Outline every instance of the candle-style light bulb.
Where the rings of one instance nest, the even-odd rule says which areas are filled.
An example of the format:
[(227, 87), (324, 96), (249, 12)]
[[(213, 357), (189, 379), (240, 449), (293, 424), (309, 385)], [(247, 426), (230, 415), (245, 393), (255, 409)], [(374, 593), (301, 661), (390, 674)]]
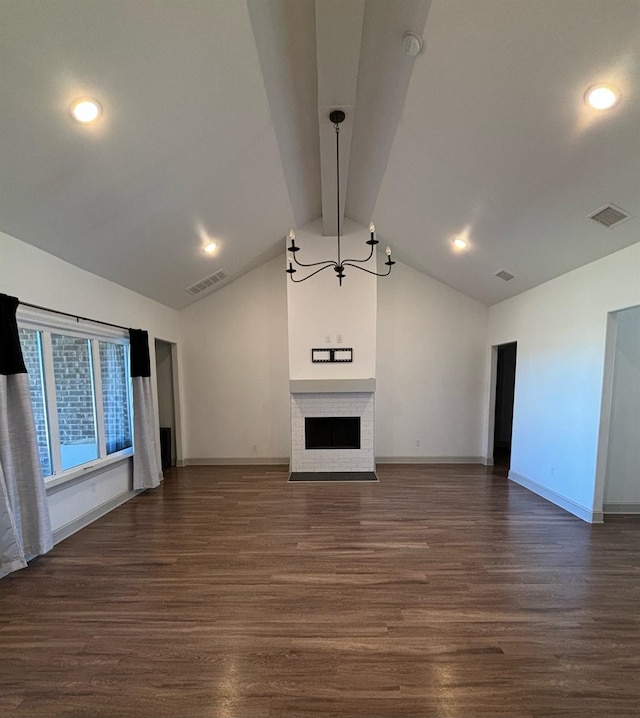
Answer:
[(387, 246), (385, 250), (387, 256), (391, 256), (391, 250), (390, 246)]
[(290, 240), (294, 240), (296, 235), (294, 230), (292, 229), (291, 229), (288, 236)]
[(375, 224), (372, 222), (371, 221), (369, 228), (371, 234), (373, 234), (375, 231)]

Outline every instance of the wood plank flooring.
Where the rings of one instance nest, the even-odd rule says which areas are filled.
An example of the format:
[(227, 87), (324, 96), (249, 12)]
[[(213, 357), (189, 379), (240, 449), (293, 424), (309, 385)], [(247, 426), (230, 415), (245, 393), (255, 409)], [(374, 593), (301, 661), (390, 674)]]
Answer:
[(592, 527), (480, 466), (378, 466), (379, 484), (287, 483), (286, 467), (198, 467), (169, 471), (162, 487), (139, 496), (54, 548), (48, 555), (0, 582), (0, 715), (5, 717), (306, 718), (355, 716), (365, 718), (512, 718), (640, 716), (640, 521), (623, 518)]

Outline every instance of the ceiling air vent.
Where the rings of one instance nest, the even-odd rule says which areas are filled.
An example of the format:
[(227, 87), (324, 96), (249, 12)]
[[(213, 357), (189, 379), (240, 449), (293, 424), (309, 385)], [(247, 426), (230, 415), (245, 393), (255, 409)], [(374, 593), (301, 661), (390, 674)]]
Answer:
[(514, 278), (514, 275), (513, 275), (505, 270), (501, 270), (495, 274), (495, 276), (504, 280), (505, 281), (509, 281)]
[(187, 291), (194, 296), (198, 295), (202, 293), (227, 279), (229, 275), (227, 271), (222, 268), (213, 274), (203, 279), (187, 288)]
[(589, 218), (597, 222), (607, 228), (612, 228), (631, 218), (630, 214), (618, 207), (612, 204), (608, 204), (589, 215)]

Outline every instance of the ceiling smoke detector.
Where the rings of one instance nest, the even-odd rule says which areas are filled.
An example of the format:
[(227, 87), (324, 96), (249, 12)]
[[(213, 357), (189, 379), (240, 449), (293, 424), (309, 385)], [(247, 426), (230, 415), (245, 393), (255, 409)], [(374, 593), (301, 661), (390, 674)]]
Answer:
[(632, 217), (628, 212), (610, 203), (589, 215), (589, 218), (609, 229), (610, 229), (628, 220)]
[(416, 57), (423, 50), (423, 39), (419, 36), (411, 32), (407, 32), (403, 37), (403, 49), (406, 54), (411, 57)]

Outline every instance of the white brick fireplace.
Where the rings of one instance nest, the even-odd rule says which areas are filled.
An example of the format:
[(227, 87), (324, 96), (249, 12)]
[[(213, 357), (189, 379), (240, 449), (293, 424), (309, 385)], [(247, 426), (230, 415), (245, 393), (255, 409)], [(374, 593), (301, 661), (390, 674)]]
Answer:
[[(374, 404), (373, 379), (366, 382), (326, 382), (318, 381), (319, 389), (334, 389), (334, 391), (296, 391), (296, 385), (305, 384), (307, 389), (313, 389), (316, 382), (291, 382), (291, 472), (362, 472), (375, 470), (374, 449)], [(306, 417), (360, 417), (360, 449), (305, 449), (305, 421)], [(369, 391), (348, 391), (349, 388), (363, 388)]]

